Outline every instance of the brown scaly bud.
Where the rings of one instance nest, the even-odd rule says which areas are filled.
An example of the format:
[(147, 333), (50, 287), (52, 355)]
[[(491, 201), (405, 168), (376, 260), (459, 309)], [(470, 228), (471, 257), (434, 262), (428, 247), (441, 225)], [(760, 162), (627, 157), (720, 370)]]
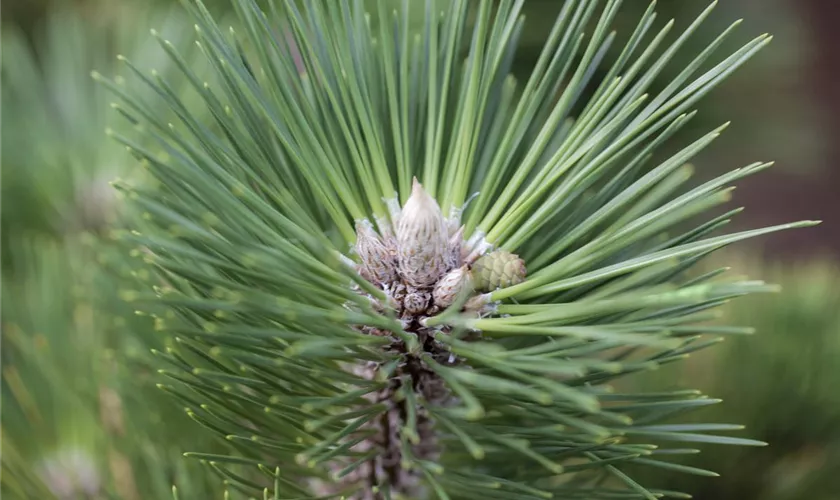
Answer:
[(445, 219), (438, 204), (423, 188), (415, 178), (411, 195), (402, 210), (397, 230), (398, 262), (399, 273), (408, 284), (417, 287), (427, 287), (436, 283), (446, 270), (446, 265), (449, 258), (449, 238)]
[(470, 272), (466, 265), (448, 272), (437, 284), (433, 292), (433, 297), (436, 305), (441, 308), (446, 308), (453, 304), (461, 293), (468, 293), (472, 291), (473, 285), (473, 280)]
[(395, 311), (402, 304), (407, 293), (405, 285), (401, 283), (394, 283), (390, 285), (386, 285), (384, 289), (387, 297), (388, 303)]
[(500, 288), (504, 288), (523, 282), (527, 273), (524, 261), (516, 255), (503, 250), (496, 250), (481, 257), (473, 264), (472, 270), (476, 291), (489, 292)]
[(357, 238), (355, 249), (361, 260), (360, 273), (366, 279), (376, 284), (385, 283), (391, 283), (397, 280), (397, 269), (392, 250), (381, 240), (368, 221), (364, 221), (356, 223)]
[(413, 315), (421, 314), (427, 310), (430, 300), (430, 295), (425, 292), (412, 292), (405, 295), (404, 302), (403, 302), (405, 311)]

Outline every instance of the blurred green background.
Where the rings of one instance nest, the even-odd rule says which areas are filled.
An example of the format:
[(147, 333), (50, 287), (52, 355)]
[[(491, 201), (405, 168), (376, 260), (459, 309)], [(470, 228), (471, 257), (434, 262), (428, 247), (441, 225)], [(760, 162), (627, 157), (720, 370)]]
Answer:
[[(91, 0), (8, 0), (2, 3), (2, 454), (3, 498), (116, 499), (167, 498), (171, 484), (177, 484), (184, 498), (218, 498), (222, 479), (198, 464), (182, 460), (179, 454), (210, 438), (161, 391), (149, 349), (165, 350), (170, 340), (157, 335), (152, 319), (135, 314), (125, 295), (144, 275), (141, 253), (127, 255), (108, 236), (124, 222), (108, 181), (144, 175), (121, 149), (104, 135), (105, 127), (119, 127), (105, 90), (93, 84), (89, 72), (119, 73), (115, 55), (124, 54), (144, 68), (154, 68), (166, 76), (173, 69), (148, 32), (153, 27), (188, 52), (190, 27), (173, 1)], [(625, 382), (652, 388), (690, 386), (726, 401), (695, 418), (743, 423), (750, 437), (771, 442), (767, 449), (711, 447), (685, 463), (720, 472), (721, 478), (703, 478), (638, 471), (642, 484), (689, 491), (701, 499), (840, 499), (840, 304), (840, 233), (834, 216), (840, 212), (840, 54), (840, 3), (817, 0), (724, 0), (681, 56), (689, 57), (735, 19), (745, 18), (733, 45), (768, 30), (776, 36), (771, 46), (704, 100), (689, 135), (704, 132), (728, 120), (734, 122), (719, 141), (694, 161), (703, 178), (759, 160), (776, 159), (777, 167), (740, 185), (733, 202), (748, 207), (737, 224), (748, 226), (820, 217), (827, 222), (809, 231), (782, 233), (714, 259), (752, 276), (783, 285), (784, 293), (736, 302), (724, 310), (729, 322), (758, 327), (756, 336), (730, 339), (684, 363)], [(526, 0), (528, 22), (516, 73), (525, 77), (562, 2), (558, 0)], [(677, 32), (707, 5), (707, 0), (659, 0), (660, 20), (677, 17)], [(628, 0), (615, 26), (620, 32), (632, 27), (648, 2)], [(221, 16), (230, 9), (225, 0), (209, 2)]]

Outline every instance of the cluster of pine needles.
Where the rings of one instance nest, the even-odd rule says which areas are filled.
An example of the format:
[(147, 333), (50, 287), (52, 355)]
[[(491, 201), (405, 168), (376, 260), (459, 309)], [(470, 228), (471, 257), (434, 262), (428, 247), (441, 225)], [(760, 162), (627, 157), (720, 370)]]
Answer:
[[(185, 410), (191, 431), (170, 439), (193, 463), (206, 462), (206, 470), (223, 477), (229, 495), (249, 498), (440, 499), (531, 499), (686, 498), (686, 494), (635, 481), (625, 470), (643, 465), (663, 473), (715, 474), (671, 459), (695, 453), (692, 443), (763, 445), (759, 441), (722, 434), (739, 425), (674, 421), (676, 416), (720, 401), (690, 389), (656, 392), (617, 389), (613, 381), (678, 361), (748, 327), (715, 324), (716, 308), (741, 295), (774, 291), (776, 287), (717, 269), (697, 271), (696, 263), (723, 247), (772, 232), (812, 225), (809, 221), (736, 232), (723, 230), (741, 208), (729, 208), (732, 184), (771, 165), (755, 162), (704, 182), (694, 182), (692, 159), (724, 131), (726, 123), (665, 155), (656, 154), (695, 117), (698, 101), (771, 41), (763, 34), (728, 55), (717, 50), (736, 32), (736, 22), (694, 55), (680, 50), (712, 12), (714, 3), (675, 37), (650, 4), (632, 31), (620, 36), (611, 30), (622, 1), (570, 0), (564, 2), (533, 69), (523, 81), (510, 75), (524, 29), (523, 0), (402, 2), (234, 0), (235, 18), (223, 21), (197, 1), (185, 1), (186, 18), (176, 18), (173, 41), (164, 29), (149, 36), (162, 56), (150, 65), (129, 54), (92, 74), (99, 90), (113, 97), (107, 134), (124, 159), (112, 206), (120, 220), (98, 228), (97, 248), (122, 252), (103, 299), (120, 298), (146, 326), (118, 328), (112, 338), (135, 340), (137, 364), (117, 361), (117, 369), (139, 374), (153, 365), (160, 371), (158, 396)], [(674, 63), (680, 66), (664, 84), (659, 76)], [(147, 444), (160, 445), (165, 434), (148, 433)], [(125, 413), (143, 418), (142, 406)]]

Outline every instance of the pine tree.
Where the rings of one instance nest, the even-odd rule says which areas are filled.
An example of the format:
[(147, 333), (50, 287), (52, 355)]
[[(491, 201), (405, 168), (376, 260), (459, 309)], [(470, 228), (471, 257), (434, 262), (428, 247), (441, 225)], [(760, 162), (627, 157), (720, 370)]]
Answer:
[[(771, 40), (763, 34), (724, 58), (715, 51), (734, 32), (737, 22), (684, 63), (676, 77), (660, 89), (651, 84), (713, 8), (705, 9), (685, 32), (667, 42), (672, 21), (658, 28), (652, 4), (611, 62), (603, 58), (618, 37), (609, 30), (621, 1), (565, 1), (531, 76), (521, 84), (509, 76), (519, 37), (528, 26), (520, 16), (523, 1), (426, 1), (423, 11), (406, 2), (393, 11), (384, 1), (368, 13), (361, 1), (268, 2), (264, 10), (254, 0), (236, 0), (236, 26), (224, 30), (200, 2), (185, 2), (195, 22), (196, 42), (211, 70), (201, 77), (172, 44), (157, 36), (199, 96), (187, 104), (164, 78), (126, 60), (128, 70), (157, 93), (175, 120), (116, 83), (97, 77), (121, 99), (116, 109), (139, 129), (138, 134), (112, 133), (155, 179), (150, 183), (117, 183), (140, 217), (132, 230), (119, 235), (157, 269), (155, 288), (127, 296), (180, 341), (179, 347), (161, 355), (169, 381), (163, 388), (184, 404), (191, 417), (235, 446), (228, 456), (195, 449), (186, 455), (209, 462), (237, 490), (264, 497), (374, 499), (405, 498), (652, 498), (685, 496), (638, 483), (622, 470), (631, 464), (704, 475), (712, 473), (668, 461), (686, 451), (678, 443), (763, 444), (717, 433), (741, 428), (726, 424), (659, 424), (662, 419), (718, 402), (695, 391), (615, 392), (609, 384), (618, 378), (673, 362), (717, 342), (702, 334), (744, 331), (741, 327), (708, 326), (713, 308), (742, 295), (774, 289), (762, 282), (728, 277), (722, 271), (691, 275), (692, 266), (713, 251), (748, 238), (813, 223), (805, 222), (716, 235), (740, 209), (726, 210), (732, 183), (771, 165), (757, 162), (693, 186), (690, 160), (724, 131), (723, 124), (660, 162), (652, 155), (693, 117), (696, 102)], [(246, 465), (261, 474), (254, 481), (230, 468)]]

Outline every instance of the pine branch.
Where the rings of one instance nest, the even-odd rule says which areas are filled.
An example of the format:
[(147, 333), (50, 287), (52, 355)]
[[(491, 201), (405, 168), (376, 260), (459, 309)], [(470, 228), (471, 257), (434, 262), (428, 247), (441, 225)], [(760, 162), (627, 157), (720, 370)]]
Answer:
[[(658, 420), (718, 401), (694, 392), (612, 394), (611, 380), (676, 361), (716, 342), (703, 337), (708, 310), (743, 295), (774, 290), (761, 282), (715, 275), (691, 277), (686, 270), (709, 253), (742, 240), (814, 223), (803, 222), (714, 236), (738, 212), (719, 209), (730, 200), (730, 184), (770, 165), (758, 162), (692, 188), (689, 161), (723, 132), (722, 125), (657, 165), (650, 155), (694, 116), (694, 104), (771, 40), (763, 34), (724, 58), (715, 53), (737, 22), (701, 51), (663, 88), (653, 87), (656, 78), (711, 11), (713, 4), (683, 33), (668, 43), (671, 22), (656, 31), (652, 4), (601, 82), (593, 79), (615, 37), (609, 30), (621, 1), (566, 1), (534, 70), (521, 91), (509, 73), (523, 25), (520, 1), (479, 2), (471, 23), (467, 1), (428, 2), (421, 16), (405, 3), (393, 11), (383, 2), (369, 14), (361, 2), (273, 2), (264, 10), (253, 0), (236, 0), (237, 25), (224, 31), (200, 2), (186, 2), (209, 73), (206, 81), (194, 75), (191, 61), (158, 37), (200, 97), (187, 104), (162, 77), (127, 61), (126, 69), (156, 92), (179, 119), (172, 121), (119, 85), (96, 76), (121, 97), (120, 114), (141, 127), (141, 135), (112, 132), (157, 181), (152, 185), (122, 183), (118, 185), (145, 220), (122, 238), (143, 250), (157, 270), (157, 288), (128, 296), (157, 315), (159, 327), (176, 335), (181, 344), (166, 354), (168, 390), (184, 404), (195, 421), (239, 446), (232, 456), (193, 453), (245, 491), (280, 498), (315, 496), (359, 499), (414, 498), (653, 498), (680, 495), (641, 485), (622, 471), (632, 463), (705, 475), (710, 472), (675, 465), (658, 456), (658, 443), (678, 442), (759, 445), (764, 443), (716, 434), (733, 426), (655, 427)], [(256, 483), (225, 472), (225, 464), (253, 465), (266, 476)]]

